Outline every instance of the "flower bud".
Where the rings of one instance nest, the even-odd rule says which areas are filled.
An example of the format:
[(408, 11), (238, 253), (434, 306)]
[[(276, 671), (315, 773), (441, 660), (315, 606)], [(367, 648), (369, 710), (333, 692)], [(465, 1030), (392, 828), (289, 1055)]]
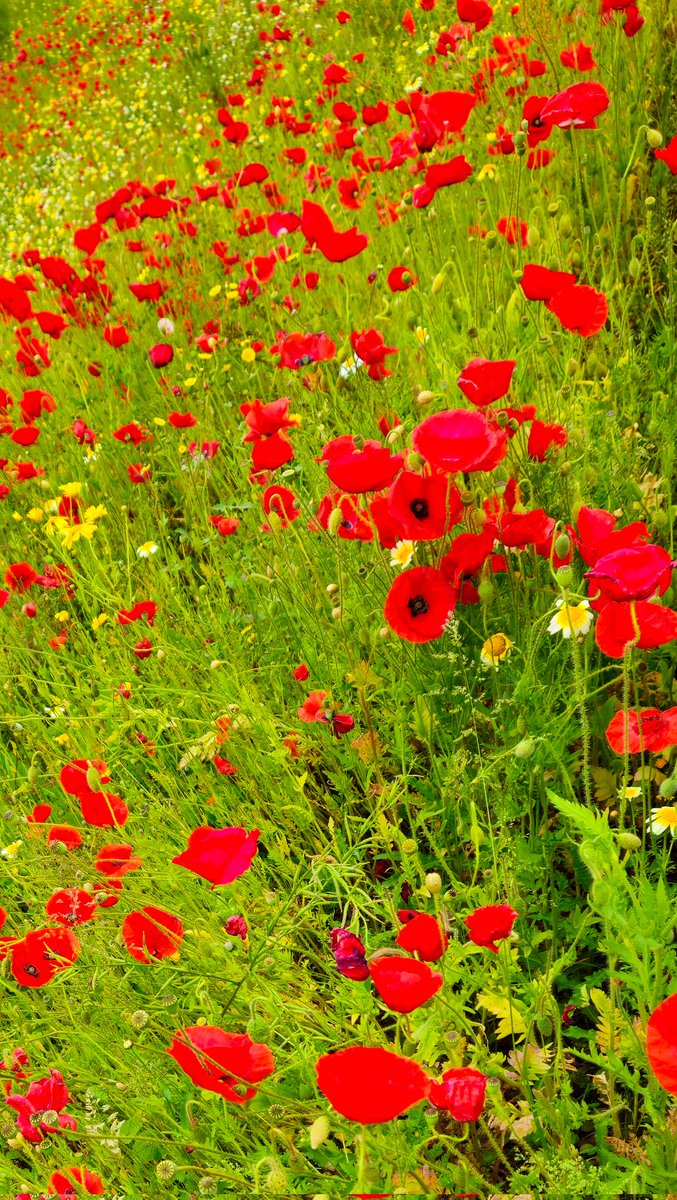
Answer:
[(341, 509), (338, 507), (333, 509), (329, 517), (327, 528), (331, 536), (336, 536), (341, 526), (343, 518), (343, 514)]
[(634, 834), (628, 831), (621, 831), (616, 836), (617, 843), (622, 848), (628, 851), (634, 851), (640, 849), (642, 844), (641, 839)]
[(310, 1146), (314, 1150), (320, 1147), (330, 1134), (330, 1123), (327, 1117), (323, 1114), (316, 1119), (310, 1127), (309, 1132)]
[(649, 147), (654, 150), (660, 147), (663, 142), (663, 135), (658, 129), (649, 128), (646, 132), (646, 137)]
[(86, 776), (86, 783), (90, 791), (97, 792), (102, 791), (102, 782), (99, 772), (92, 765), (87, 769)]
[(673, 799), (677, 794), (677, 778), (673, 777), (662, 780), (659, 789), (660, 796), (665, 799)]
[(525, 737), (514, 747), (513, 754), (520, 759), (526, 759), (531, 757), (535, 751), (536, 747), (535, 740), (531, 737)]
[(39, 778), (39, 774), (37, 769), (32, 763), (27, 770), (27, 778), (28, 782), (31, 786), (35, 786)]
[(521, 130), (515, 134), (513, 139), (516, 153), (521, 157), (527, 152), (527, 135)]
[(558, 558), (565, 558), (571, 550), (571, 541), (567, 533), (562, 533), (555, 539), (555, 553)]
[(431, 294), (435, 296), (442, 290), (446, 282), (446, 277), (443, 273), (439, 273), (433, 280), (431, 287)]
[(429, 390), (423, 390), (418, 393), (415, 401), (417, 405), (422, 407), (430, 403), (434, 398), (434, 393)]
[(435, 895), (440, 893), (443, 885), (441, 875), (437, 872), (428, 872), (425, 877), (425, 885), (430, 895)]
[(559, 232), (561, 237), (568, 239), (573, 234), (573, 224), (570, 215), (567, 213), (563, 213), (559, 221)]

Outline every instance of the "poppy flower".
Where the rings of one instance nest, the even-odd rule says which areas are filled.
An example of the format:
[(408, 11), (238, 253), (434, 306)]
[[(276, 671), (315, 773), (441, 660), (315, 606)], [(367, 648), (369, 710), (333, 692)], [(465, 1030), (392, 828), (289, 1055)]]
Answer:
[(188, 412), (184, 413), (173, 412), (168, 415), (168, 423), (174, 428), (181, 429), (194, 427), (197, 423), (197, 418), (192, 413)]
[(90, 893), (74, 886), (68, 889), (60, 889), (54, 892), (47, 902), (45, 909), (47, 916), (67, 927), (86, 922), (95, 917), (96, 902)]
[(657, 593), (662, 594), (669, 587), (673, 568), (676, 564), (665, 550), (658, 546), (651, 544), (643, 546), (633, 546), (613, 551), (598, 558), (593, 568), (585, 573), (585, 577), (593, 581), (606, 601), (646, 600)]
[(183, 940), (184, 932), (182, 922), (173, 915), (153, 906), (145, 906), (142, 910), (129, 913), (124, 920), (122, 927), (122, 936), (129, 954), (137, 961), (145, 964), (176, 955)]
[(639, 714), (633, 710), (626, 713), (622, 710), (616, 713), (607, 727), (606, 736), (612, 750), (619, 754), (645, 752), (661, 752), (677, 744), (677, 707), (673, 707), (662, 712), (654, 708), (641, 710)]
[(331, 948), (334, 955), (337, 969), (343, 976), (352, 980), (363, 981), (369, 977), (369, 967), (366, 960), (365, 948), (359, 937), (344, 928), (334, 928), (331, 932)]
[(442, 929), (437, 919), (429, 914), (403, 909), (397, 912), (398, 919), (404, 926), (399, 930), (396, 940), (396, 944), (409, 953), (416, 954), (425, 962), (431, 962), (438, 961), (443, 955), (448, 945), (448, 938)]
[(332, 483), (343, 492), (354, 494), (380, 490), (388, 487), (403, 465), (403, 456), (399, 454), (392, 455), (389, 449), (374, 439), (367, 439), (359, 449), (351, 435), (343, 435), (327, 443), (323, 448), (321, 460), (327, 462), (327, 474)]
[(28, 591), (33, 584), (38, 580), (37, 572), (26, 562), (17, 562), (9, 565), (5, 571), (4, 582), (11, 592), (22, 593)]
[(418, 1064), (391, 1051), (377, 1047), (355, 1046), (321, 1056), (316, 1065), (317, 1086), (335, 1110), (348, 1119), (365, 1125), (384, 1123), (394, 1119), (429, 1095), (432, 1081)]
[(385, 367), (384, 362), (387, 356), (398, 353), (398, 349), (386, 345), (382, 334), (373, 327), (367, 330), (353, 331), (350, 338), (352, 348), (354, 353), (368, 368), (369, 377), (377, 382), (393, 373)]
[(138, 870), (142, 863), (142, 859), (134, 854), (132, 846), (127, 844), (110, 844), (101, 848), (96, 857), (94, 865), (97, 871), (111, 878), (119, 878), (132, 871)]
[(479, 908), (465, 918), (465, 924), (468, 929), (470, 940), (476, 945), (489, 948), (493, 953), (499, 953), (495, 942), (509, 937), (515, 921), (519, 914), (508, 904), (483, 906)]
[(568, 437), (565, 427), (555, 423), (546, 423), (534, 418), (531, 424), (527, 446), (528, 456), (538, 462), (545, 462), (548, 452), (552, 447), (561, 448), (566, 445)]
[(174, 350), (171, 344), (161, 343), (155, 345), (149, 349), (149, 356), (152, 364), (156, 369), (164, 367), (172, 362), (174, 355)]
[(271, 349), (271, 353), (280, 355), (278, 367), (296, 370), (308, 365), (331, 359), (336, 355), (336, 344), (325, 333), (313, 334), (303, 334), (299, 333), (287, 334), (280, 332), (274, 345)]
[(425, 962), (395, 954), (384, 954), (374, 958), (369, 965), (369, 974), (380, 997), (386, 1006), (393, 1011), (406, 1014), (415, 1010), (434, 996), (443, 985), (443, 976), (438, 972), (433, 971)]
[(82, 818), (86, 823), (99, 828), (118, 827), (124, 825), (129, 815), (129, 810), (122, 798), (114, 794), (102, 791), (97, 792), (84, 790), (78, 794)]
[(47, 845), (51, 846), (57, 841), (68, 850), (77, 850), (78, 846), (82, 846), (83, 842), (82, 834), (73, 826), (53, 826), (48, 830), (47, 837)]
[[(247, 1034), (230, 1033), (214, 1026), (194, 1026), (177, 1031), (167, 1052), (196, 1086), (216, 1093), (232, 1103), (243, 1104), (257, 1093), (255, 1085), (270, 1075), (275, 1069), (274, 1057), (267, 1045), (253, 1042)], [(243, 1091), (235, 1091), (244, 1084), (250, 1085)]]
[(264, 510), (268, 516), (272, 511), (279, 517), (283, 527), (285, 527), (300, 516), (300, 510), (297, 505), (296, 498), (292, 490), (279, 484), (272, 485), (265, 490), (262, 497), (262, 503)]
[(664, 1000), (652, 1013), (648, 1020), (646, 1046), (649, 1063), (652, 1070), (662, 1087), (671, 1094), (677, 1095), (677, 992)]
[(594, 59), (591, 46), (587, 45), (582, 41), (575, 45), (570, 47), (560, 52), (560, 62), (565, 66), (582, 72), (586, 72), (595, 68), (597, 64)]
[(548, 99), (541, 112), (541, 117), (543, 121), (561, 128), (581, 128), (592, 129), (596, 128), (595, 118), (608, 109), (610, 102), (609, 94), (604, 86), (597, 82), (585, 82), (571, 84), (561, 92)]
[(586, 338), (598, 333), (604, 325), (608, 316), (608, 304), (605, 294), (585, 285), (573, 284), (558, 292), (546, 302), (546, 306), (558, 319), (563, 327)]
[(430, 1090), (430, 1101), (435, 1107), (449, 1112), (455, 1121), (472, 1122), (477, 1120), (481, 1114), (484, 1106), (487, 1081), (487, 1076), (474, 1068), (452, 1068), (444, 1072), (439, 1083), (433, 1083)]
[(257, 851), (257, 842), (261, 832), (256, 829), (249, 833), (242, 827), (226, 827), (218, 830), (205, 826), (195, 829), (190, 835), (187, 849), (171, 860), (174, 864), (184, 867), (212, 883), (213, 887), (233, 882), (248, 870)]
[[(77, 1130), (76, 1120), (62, 1111), (71, 1100), (61, 1072), (52, 1069), (47, 1077), (32, 1082), (25, 1094), (7, 1095), (6, 1104), (17, 1112), (16, 1122), (17, 1128), (26, 1141), (35, 1144), (42, 1143), (45, 1134), (52, 1133), (65, 1128)], [(47, 1123), (44, 1118), (47, 1113), (57, 1115), (57, 1121)]]
[(650, 601), (627, 601), (605, 604), (599, 615), (595, 629), (595, 641), (602, 652), (610, 657), (622, 658), (628, 646), (646, 649), (661, 646), (677, 639), (677, 612)]
[(452, 526), (461, 520), (465, 510), (460, 494), (447, 475), (438, 474), (425, 476), (413, 471), (403, 470), (391, 486), (388, 498), (389, 515), (397, 524), (402, 538), (409, 538), (415, 541), (435, 540), (444, 536)]
[(305, 682), (309, 677), (310, 672), (306, 664), (301, 662), (292, 672), (293, 678), (300, 682)]
[(105, 1188), (101, 1177), (97, 1174), (78, 1166), (68, 1166), (61, 1171), (53, 1173), (50, 1177), (48, 1192), (57, 1193), (61, 1200), (68, 1200), (77, 1196), (73, 1186), (83, 1190), (86, 1195), (105, 1195)]
[(50, 982), (56, 974), (74, 963), (79, 955), (80, 947), (78, 940), (71, 930), (64, 928), (45, 928), (29, 932), (21, 941), (14, 944), (11, 950), (11, 972), (20, 985), (28, 987), (41, 987)]
[(516, 362), (512, 360), (490, 361), (478, 358), (470, 361), (464, 368), (458, 380), (458, 386), (468, 400), (479, 408), (493, 403), (507, 394), (509, 390)]
[(65, 792), (70, 795), (78, 795), (84, 791), (99, 790), (100, 785), (110, 782), (107, 765), (103, 760), (78, 759), (67, 763), (60, 772), (60, 783)]
[(359, 233), (355, 225), (345, 232), (338, 231), (334, 226), (328, 214), (322, 206), (312, 201), (304, 200), (302, 206), (301, 231), (311, 245), (316, 246), (328, 261), (336, 263), (343, 262), (361, 253), (369, 243), (368, 235)]
[(121, 325), (115, 326), (107, 325), (104, 329), (104, 340), (114, 348), (120, 348), (125, 345), (131, 340), (125, 327)]
[(387, 623), (400, 638), (417, 643), (424, 643), (442, 636), (446, 623), (454, 609), (458, 595), (444, 578), (440, 571), (432, 567), (415, 567), (404, 572), (393, 581), (385, 603), (384, 613)]
[(672, 175), (677, 175), (677, 134), (670, 141), (666, 147), (655, 150), (654, 154), (656, 158), (665, 163)]
[(507, 432), (491, 426), (482, 412), (457, 409), (433, 414), (412, 431), (414, 448), (433, 466), (448, 473), (490, 471), (504, 458), (507, 451)]
[(407, 267), (403, 266), (399, 266), (391, 269), (388, 274), (387, 279), (388, 288), (393, 292), (400, 292), (408, 290), (418, 282), (417, 276)]
[(615, 528), (617, 519), (613, 514), (602, 509), (593, 509), (582, 505), (576, 518), (577, 530), (574, 534), (577, 547), (586, 565), (592, 568), (602, 556), (618, 549), (641, 546), (649, 542), (649, 532), (644, 522), (633, 522), (619, 529)]
[(537, 264), (526, 264), (520, 283), (523, 293), (528, 300), (537, 301), (549, 301), (560, 291), (576, 282), (576, 275), (568, 272), (547, 269)]

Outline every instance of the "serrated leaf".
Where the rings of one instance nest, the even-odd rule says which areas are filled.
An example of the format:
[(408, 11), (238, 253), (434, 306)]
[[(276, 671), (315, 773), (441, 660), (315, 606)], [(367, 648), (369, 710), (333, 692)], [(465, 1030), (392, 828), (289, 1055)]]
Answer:
[(519, 1041), (526, 1033), (526, 1025), (520, 1012), (508, 998), (490, 992), (483, 992), (477, 995), (477, 1004), (487, 1010), (498, 1020), (497, 1033), (498, 1038), (503, 1038), (513, 1036)]

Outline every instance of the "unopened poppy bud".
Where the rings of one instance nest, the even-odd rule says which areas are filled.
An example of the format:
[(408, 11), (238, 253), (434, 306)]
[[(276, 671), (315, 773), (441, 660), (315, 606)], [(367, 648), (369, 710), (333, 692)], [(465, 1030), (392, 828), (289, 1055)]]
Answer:
[(92, 766), (87, 768), (86, 777), (86, 783), (90, 791), (98, 792), (102, 790), (102, 782), (99, 772)]
[(516, 152), (519, 156), (523, 156), (526, 152), (527, 148), (527, 135), (521, 130), (515, 134), (513, 139)]
[(282, 521), (278, 513), (272, 509), (268, 514), (267, 520), (268, 526), (272, 534), (277, 537), (282, 530), (283, 526)]
[(560, 475), (567, 477), (571, 472), (572, 468), (572, 464), (568, 461), (564, 461), (560, 466)]
[(568, 213), (564, 213), (560, 218), (559, 223), (559, 232), (561, 237), (567, 239), (572, 236), (573, 228), (573, 224), (570, 216)]
[(385, 440), (387, 445), (391, 445), (397, 442), (401, 437), (403, 433), (403, 425), (398, 425), (388, 433)]
[(337, 535), (343, 520), (343, 514), (341, 508), (334, 508), (330, 514), (328, 520), (327, 528), (330, 535), (335, 536)]
[(412, 452), (409, 456), (408, 463), (408, 469), (415, 472), (421, 470), (425, 464), (425, 460), (416, 452)]
[(659, 790), (660, 796), (665, 799), (673, 799), (677, 794), (677, 778), (672, 777), (663, 780), (660, 785)]
[(219, 660), (214, 659), (210, 664), (210, 670), (215, 670), (219, 668), (221, 664), (220, 660)]
[(471, 840), (477, 849), (485, 842), (485, 835), (482, 829), (477, 824), (472, 824), (470, 831), (470, 836)]
[(39, 774), (36, 767), (31, 764), (27, 771), (27, 779), (29, 784), (33, 786), (38, 782)]
[(162, 649), (158, 649), (156, 655), (156, 656), (159, 661), (163, 661), (166, 657), (166, 652)]
[(630, 852), (640, 849), (642, 844), (641, 839), (634, 834), (628, 831), (622, 831), (617, 834), (616, 839), (620, 847)]
[(484, 240), (485, 245), (490, 248), (497, 244), (498, 238), (496, 231), (492, 230), (487, 232), (486, 238)]
[(441, 876), (438, 872), (428, 872), (425, 877), (425, 885), (428, 891), (431, 895), (435, 895), (441, 892), (443, 884)]
[(434, 398), (434, 393), (429, 390), (423, 390), (418, 393), (415, 403), (422, 407), (430, 403)]
[(325, 1115), (321, 1115), (314, 1121), (310, 1127), (309, 1132), (310, 1146), (314, 1150), (320, 1147), (329, 1135), (330, 1129), (330, 1123), (328, 1119)]
[(555, 553), (558, 558), (564, 558), (569, 554), (571, 547), (571, 541), (567, 533), (562, 533), (555, 539)]
[(478, 592), (481, 602), (487, 604), (494, 594), (494, 587), (491, 578), (483, 578), (478, 585)]
[(332, 619), (337, 620), (341, 619), (342, 613), (342, 609), (339, 607), (334, 607), (331, 612)]
[(661, 146), (663, 142), (663, 135), (658, 129), (648, 128), (646, 132), (646, 136), (647, 142), (650, 148), (655, 150)]
[(572, 568), (569, 566), (563, 566), (558, 568), (556, 575), (558, 584), (564, 588), (571, 586), (574, 577)]
[(541, 241), (540, 231), (535, 227), (529, 227), (527, 237), (527, 242), (530, 247), (537, 247)]
[(176, 1164), (171, 1160), (163, 1160), (156, 1165), (156, 1174), (159, 1180), (165, 1182), (171, 1180), (175, 1175), (177, 1168)]
[(535, 740), (531, 737), (524, 738), (514, 747), (513, 754), (520, 759), (526, 759), (531, 757), (535, 751), (536, 747)]
[(270, 1159), (271, 1165), (264, 1182), (268, 1191), (275, 1193), (280, 1193), (289, 1192), (289, 1185), (285, 1174), (280, 1164), (276, 1160)]
[(552, 201), (548, 206), (548, 213), (553, 216), (556, 215), (559, 210), (559, 203), (556, 201)]
[(443, 288), (446, 281), (446, 277), (443, 273), (439, 273), (434, 277), (431, 287), (431, 295), (437, 295)]
[(641, 273), (641, 263), (637, 258), (632, 257), (628, 265), (628, 272), (633, 279), (637, 279)]
[(519, 422), (514, 418), (509, 419), (507, 428), (512, 432), (515, 433), (519, 430)]
[(339, 589), (337, 584), (332, 582), (326, 586), (326, 590), (327, 594), (331, 596), (337, 593)]
[(656, 198), (650, 195), (645, 198), (645, 208), (653, 208), (656, 203)]

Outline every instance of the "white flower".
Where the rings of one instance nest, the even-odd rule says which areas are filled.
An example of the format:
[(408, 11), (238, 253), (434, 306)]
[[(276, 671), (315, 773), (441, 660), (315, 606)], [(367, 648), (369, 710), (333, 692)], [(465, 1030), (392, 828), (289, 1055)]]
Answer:
[(174, 333), (175, 328), (173, 322), (167, 317), (159, 318), (158, 325), (158, 330), (165, 335), (170, 335)]
[(409, 540), (397, 541), (396, 546), (391, 551), (390, 565), (393, 567), (405, 568), (409, 565), (415, 553), (416, 543)]
[(142, 558), (149, 559), (151, 555), (157, 552), (158, 548), (157, 544), (151, 541), (143, 543), (140, 547), (137, 548), (137, 555)]
[(590, 607), (589, 603), (586, 599), (575, 605), (565, 604), (564, 598), (560, 597), (555, 603), (559, 611), (554, 614), (548, 626), (548, 633), (553, 634), (561, 633), (565, 639), (571, 638), (573, 632), (581, 639), (591, 628), (594, 617), (592, 613), (588, 611)]
[(661, 835), (667, 831), (669, 831), (673, 839), (677, 833), (677, 808), (672, 806), (666, 806), (667, 807), (652, 808), (652, 814), (647, 823), (647, 827), (656, 835)]

